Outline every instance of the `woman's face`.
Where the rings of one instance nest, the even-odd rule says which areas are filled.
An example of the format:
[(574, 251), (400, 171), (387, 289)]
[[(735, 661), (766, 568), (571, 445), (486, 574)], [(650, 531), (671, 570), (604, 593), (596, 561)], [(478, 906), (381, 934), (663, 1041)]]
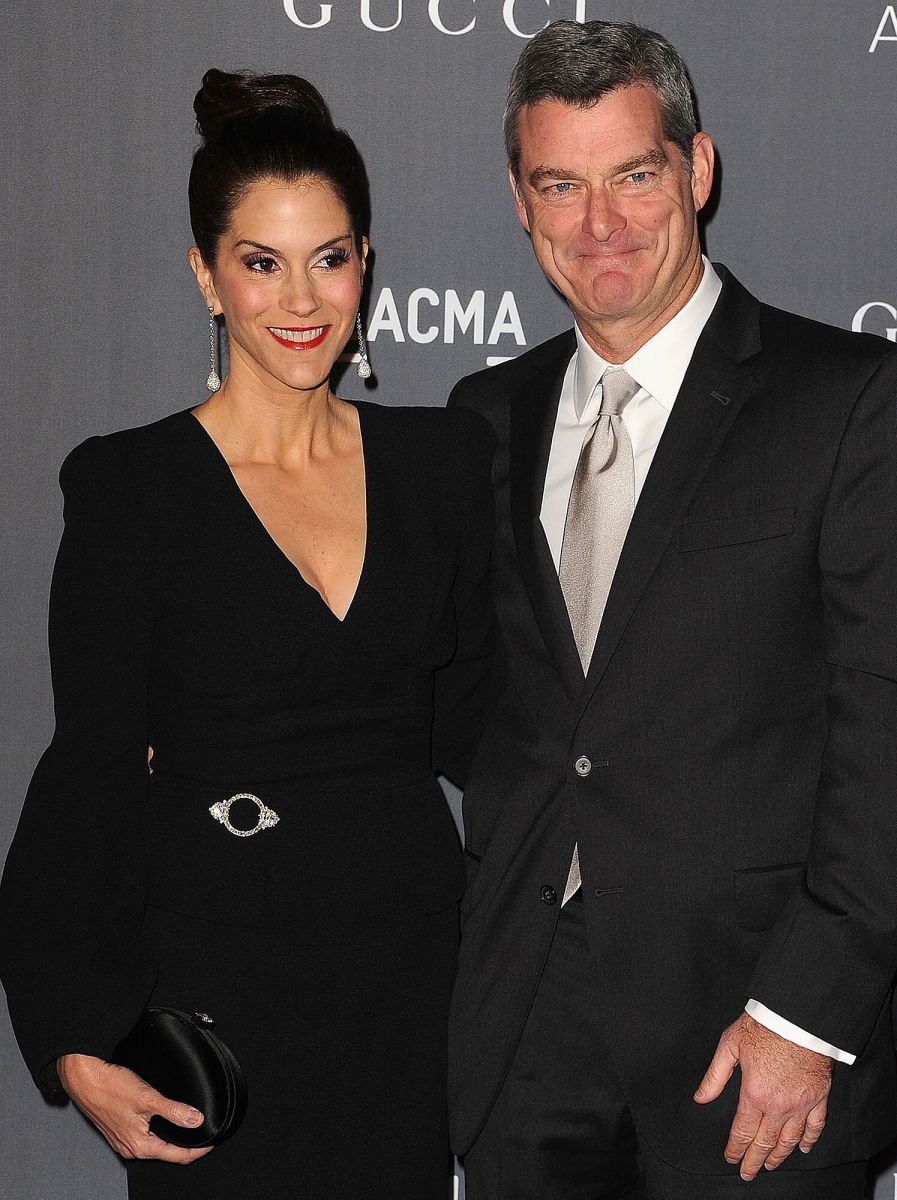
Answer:
[(191, 263), (208, 304), (224, 314), (228, 330), (231, 379), (240, 378), (269, 390), (296, 389), (306, 391), (326, 386), (332, 366), (352, 333), (360, 298), (367, 248), (366, 239), (359, 254), (346, 208), (327, 181), (312, 177), (297, 181), (263, 180), (251, 186), (233, 211), (229, 227), (220, 240), (214, 265), (207, 267), (195, 246), (191, 251)]

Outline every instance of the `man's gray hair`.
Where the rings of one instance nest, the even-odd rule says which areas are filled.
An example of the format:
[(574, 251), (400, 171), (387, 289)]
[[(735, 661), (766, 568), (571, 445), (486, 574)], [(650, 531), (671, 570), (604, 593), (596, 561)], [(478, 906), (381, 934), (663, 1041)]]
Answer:
[(504, 134), (508, 160), (514, 177), (518, 178), (520, 154), (518, 120), (522, 108), (549, 99), (582, 108), (590, 108), (615, 89), (640, 83), (655, 90), (662, 108), (663, 136), (679, 148), (687, 168), (691, 170), (693, 137), (697, 131), (695, 108), (688, 71), (679, 52), (660, 34), (635, 24), (594, 21), (582, 23), (566, 20), (551, 23), (534, 37), (521, 54), (512, 73), (504, 119)]

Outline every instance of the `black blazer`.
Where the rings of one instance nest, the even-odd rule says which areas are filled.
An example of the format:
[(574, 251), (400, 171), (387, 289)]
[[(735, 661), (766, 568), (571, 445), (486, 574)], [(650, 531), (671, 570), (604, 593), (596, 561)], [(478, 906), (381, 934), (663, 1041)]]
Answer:
[[(724, 1029), (752, 997), (814, 1035), (860, 1056), (854, 1067), (835, 1066), (828, 1127), (810, 1157), (795, 1155), (788, 1167), (816, 1167), (867, 1156), (893, 1135), (895, 1087), (887, 998), (897, 962), (897, 643), (893, 619), (897, 594), (897, 351), (884, 340), (849, 334), (759, 304), (722, 268), (723, 292), (696, 349), (633, 517), (585, 681), (538, 514), (561, 380), (576, 343), (567, 332), (512, 362), (460, 381), (449, 403), (472, 407), (489, 419), (500, 438), (493, 473), (498, 509), (494, 581), (508, 678), (467, 783), (465, 815), (470, 881), (464, 905), (464, 946), (452, 1017), (451, 1084), (455, 1150), (463, 1154), (475, 1140), (501, 1085), (537, 985), (560, 908), (548, 888), (561, 895), (575, 839), (579, 842), (585, 892), (603, 926), (602, 973), (594, 985), (613, 1057), (643, 1138), (665, 1159), (687, 1171), (716, 1171), (739, 1091), (737, 1073), (719, 1102), (700, 1108), (691, 1098)], [(573, 766), (581, 755), (593, 765), (584, 777)]]

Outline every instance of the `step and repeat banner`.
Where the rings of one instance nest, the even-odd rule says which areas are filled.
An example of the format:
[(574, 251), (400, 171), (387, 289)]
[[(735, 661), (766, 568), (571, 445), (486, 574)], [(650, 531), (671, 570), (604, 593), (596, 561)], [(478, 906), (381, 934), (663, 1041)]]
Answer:
[[(514, 213), (502, 156), (501, 119), (508, 74), (527, 40), (550, 20), (634, 20), (662, 31), (683, 52), (695, 82), (701, 120), (719, 148), (719, 180), (705, 223), (706, 248), (763, 299), (821, 320), (897, 340), (897, 173), (893, 147), (897, 46), (897, 6), (867, 0), (363, 0), (157, 0), (69, 0), (68, 4), (7, 5), (3, 17), (5, 63), (2, 75), (4, 294), (0, 348), (6, 385), (2, 410), (3, 568), (0, 579), (4, 607), (0, 859), (11, 839), (30, 773), (51, 732), (51, 699), (45, 646), (47, 589), (62, 518), (56, 471), (69, 448), (90, 434), (141, 423), (202, 400), (208, 367), (207, 319), (188, 267), (187, 174), (195, 144), (192, 98), (208, 67), (300, 73), (315, 82), (364, 155), (371, 183), (373, 218), (365, 310), (375, 379), (365, 386), (349, 368), (340, 380), (340, 394), (394, 404), (441, 405), (457, 377), (518, 354), (571, 324), (565, 308), (541, 276)], [(75, 1111), (47, 1107), (30, 1084), (0, 1004), (0, 1196), (18, 1200), (119, 1200), (127, 1191), (119, 1163)], [(878, 1200), (895, 1197), (895, 1170), (885, 1158), (874, 1192)]]

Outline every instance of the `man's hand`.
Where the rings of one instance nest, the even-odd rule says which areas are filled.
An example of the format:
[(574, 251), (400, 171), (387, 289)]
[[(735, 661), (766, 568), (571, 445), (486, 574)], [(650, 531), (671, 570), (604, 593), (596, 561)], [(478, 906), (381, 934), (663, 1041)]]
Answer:
[(738, 1063), (742, 1078), (738, 1105), (724, 1153), (728, 1163), (741, 1163), (741, 1178), (752, 1180), (762, 1167), (772, 1170), (781, 1165), (796, 1147), (807, 1154), (818, 1140), (826, 1121), (827, 1099), (831, 1084), (832, 1060), (828, 1057), (803, 1048), (772, 1032), (745, 1013), (724, 1031), (710, 1065), (693, 1099), (702, 1104), (718, 1099)]

